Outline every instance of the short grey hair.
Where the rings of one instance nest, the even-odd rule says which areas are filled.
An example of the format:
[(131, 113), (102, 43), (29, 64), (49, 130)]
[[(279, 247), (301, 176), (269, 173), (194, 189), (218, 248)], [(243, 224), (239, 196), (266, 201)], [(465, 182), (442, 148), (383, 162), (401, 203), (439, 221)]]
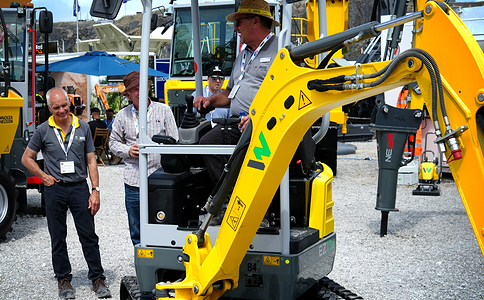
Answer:
[(50, 108), (51, 106), (51, 92), (55, 90), (59, 90), (63, 92), (64, 95), (67, 102), (69, 103), (69, 100), (67, 92), (63, 89), (58, 87), (54, 87), (54, 88), (49, 89), (46, 94), (46, 98), (47, 104)]

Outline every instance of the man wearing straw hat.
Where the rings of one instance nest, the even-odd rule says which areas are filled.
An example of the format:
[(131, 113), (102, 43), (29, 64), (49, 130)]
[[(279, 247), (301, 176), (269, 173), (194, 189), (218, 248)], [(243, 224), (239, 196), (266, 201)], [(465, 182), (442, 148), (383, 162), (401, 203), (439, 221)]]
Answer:
[[(200, 139), (200, 144), (222, 144), (225, 139), (236, 145), (249, 119), (249, 108), (273, 61), (278, 52), (278, 46), (277, 37), (271, 32), (271, 28), (280, 26), (279, 22), (273, 19), (270, 10), (269, 4), (263, 0), (242, 0), (237, 12), (228, 15), (226, 19), (234, 23), (234, 30), (238, 32), (243, 45), (240, 52), (235, 61), (227, 88), (219, 94), (208, 97), (197, 96), (193, 106), (200, 110), (209, 106), (218, 107), (230, 107), (233, 117), (244, 116), (239, 124), (233, 124), (232, 130), (221, 130), (221, 125), (217, 125)], [(213, 184), (215, 184), (222, 173), (224, 165), (228, 159), (220, 160), (220, 156), (210, 155), (204, 155), (204, 160)], [(231, 134), (229, 138), (224, 138), (224, 134)]]

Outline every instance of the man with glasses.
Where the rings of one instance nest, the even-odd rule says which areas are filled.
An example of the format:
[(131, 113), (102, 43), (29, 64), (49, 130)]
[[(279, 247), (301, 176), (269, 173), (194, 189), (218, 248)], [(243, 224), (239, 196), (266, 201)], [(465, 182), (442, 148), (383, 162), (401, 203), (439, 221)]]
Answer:
[[(200, 96), (195, 99), (194, 106), (199, 111), (209, 106), (218, 107), (230, 107), (232, 117), (242, 116), (240, 124), (233, 124), (231, 130), (221, 130), (222, 126), (218, 125), (201, 138), (200, 144), (222, 144), (226, 141), (230, 141), (230, 144), (236, 144), (246, 126), (249, 119), (249, 108), (273, 61), (278, 52), (277, 39), (271, 31), (272, 27), (280, 26), (279, 22), (273, 19), (270, 10), (269, 4), (263, 0), (242, 0), (237, 12), (228, 15), (226, 19), (234, 23), (234, 30), (238, 33), (243, 44), (241, 51), (234, 63), (227, 89), (218, 94), (207, 97)], [(214, 186), (222, 173), (225, 164), (228, 158), (221, 159), (216, 155), (204, 155), (204, 161)], [(227, 139), (224, 135), (230, 135)]]
[[(208, 75), (207, 82), (209, 83), (203, 89), (203, 97), (208, 97), (219, 94), (222, 90), (221, 89), (224, 83), (225, 79), (224, 73), (220, 69), (217, 65)], [(205, 114), (205, 119), (210, 121), (215, 118), (230, 118), (232, 115), (230, 111), (230, 108), (226, 107), (227, 108), (216, 108)], [(191, 96), (196, 97), (196, 92), (193, 92)], [(212, 121), (212, 126), (216, 126), (215, 125)]]

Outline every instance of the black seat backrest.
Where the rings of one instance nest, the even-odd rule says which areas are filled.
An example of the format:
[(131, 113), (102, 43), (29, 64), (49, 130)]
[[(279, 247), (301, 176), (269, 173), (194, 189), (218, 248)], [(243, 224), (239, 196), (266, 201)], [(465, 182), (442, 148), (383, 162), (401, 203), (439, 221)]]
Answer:
[(315, 153), (316, 149), (316, 144), (313, 138), (310, 130), (308, 130), (304, 136), (297, 149), (291, 162), (290, 167), (292, 170), (299, 171), (302, 169), (305, 170), (314, 170), (316, 167)]
[[(161, 164), (164, 171), (168, 173), (179, 173), (191, 170), (190, 169), (190, 164), (187, 156), (182, 154), (161, 154)], [(155, 142), (161, 144), (165, 144), (169, 145), (172, 144), (176, 144), (176, 140), (169, 136), (156, 135), (151, 139)]]

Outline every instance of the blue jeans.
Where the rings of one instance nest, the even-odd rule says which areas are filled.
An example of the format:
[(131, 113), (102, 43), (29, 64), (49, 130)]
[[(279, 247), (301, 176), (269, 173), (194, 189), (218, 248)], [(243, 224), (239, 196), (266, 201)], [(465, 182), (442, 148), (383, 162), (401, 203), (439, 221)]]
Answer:
[(139, 203), (140, 199), (139, 187), (132, 186), (125, 184), (125, 204), (128, 216), (128, 219), (131, 239), (134, 245), (139, 244), (140, 242), (140, 207)]

